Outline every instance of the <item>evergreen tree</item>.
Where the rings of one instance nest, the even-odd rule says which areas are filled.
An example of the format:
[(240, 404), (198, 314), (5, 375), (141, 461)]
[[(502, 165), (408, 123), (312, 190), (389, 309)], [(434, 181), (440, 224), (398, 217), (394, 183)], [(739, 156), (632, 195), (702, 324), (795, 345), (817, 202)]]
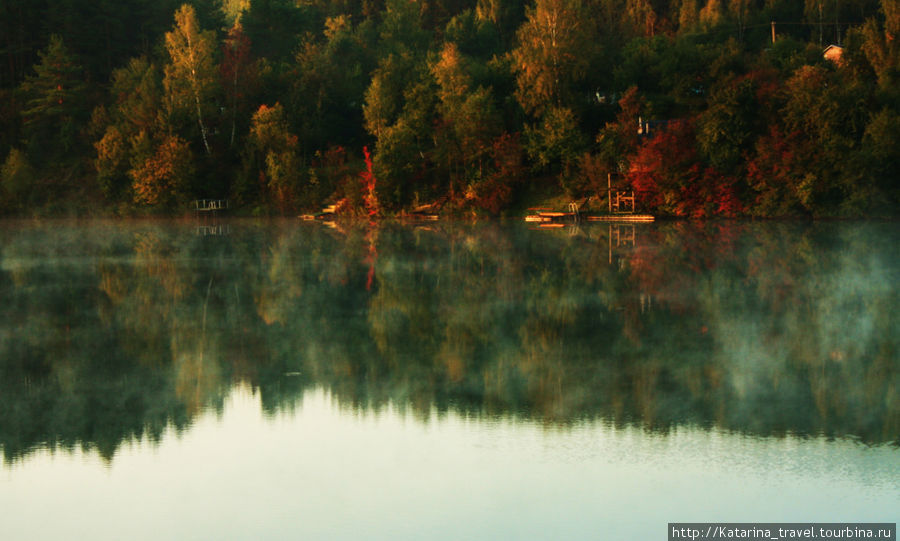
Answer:
[(36, 156), (46, 156), (58, 159), (60, 155), (73, 149), (78, 141), (81, 124), (85, 116), (87, 86), (83, 79), (83, 70), (64, 44), (61, 37), (53, 35), (46, 49), (39, 53), (41, 61), (34, 68), (34, 74), (27, 77), (20, 88), (26, 100), (21, 113), (23, 120), (23, 128), (29, 152)]

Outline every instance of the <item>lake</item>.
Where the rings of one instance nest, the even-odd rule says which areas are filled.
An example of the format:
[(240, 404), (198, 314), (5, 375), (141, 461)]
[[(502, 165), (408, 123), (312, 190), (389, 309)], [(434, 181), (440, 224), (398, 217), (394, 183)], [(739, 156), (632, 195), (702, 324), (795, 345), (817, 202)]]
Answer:
[(328, 225), (316, 221), (188, 220), (0, 221), (0, 510), (0, 539), (206, 539), (665, 539), (667, 522), (896, 522), (900, 512), (900, 226), (891, 222), (673, 222), (539, 229), (520, 222)]

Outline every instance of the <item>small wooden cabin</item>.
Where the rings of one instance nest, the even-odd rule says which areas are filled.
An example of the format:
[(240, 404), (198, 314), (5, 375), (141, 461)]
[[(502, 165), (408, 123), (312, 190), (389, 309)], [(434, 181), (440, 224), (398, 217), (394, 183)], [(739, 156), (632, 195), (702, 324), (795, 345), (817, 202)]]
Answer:
[(828, 60), (834, 63), (838, 66), (842, 66), (844, 62), (843, 56), (844, 52), (844, 48), (838, 45), (829, 45), (823, 52), (823, 57)]

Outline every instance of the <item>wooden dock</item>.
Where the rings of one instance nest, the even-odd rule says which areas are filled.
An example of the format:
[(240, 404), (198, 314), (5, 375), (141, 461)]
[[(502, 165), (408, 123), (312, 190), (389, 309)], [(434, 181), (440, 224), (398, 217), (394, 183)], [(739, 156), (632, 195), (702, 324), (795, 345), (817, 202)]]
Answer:
[(227, 210), (229, 207), (228, 200), (222, 199), (199, 199), (194, 201), (194, 210), (197, 212), (211, 212)]
[(655, 221), (655, 216), (647, 214), (598, 214), (567, 212), (547, 211), (539, 211), (535, 214), (527, 215), (524, 221), (539, 224), (574, 222), (577, 221), (600, 222), (627, 222), (632, 223), (639, 222), (643, 223)]
[(580, 201), (574, 200), (568, 204), (568, 211), (559, 211), (552, 209), (540, 207), (533, 207), (528, 210), (532, 212), (525, 217), (525, 221), (542, 224), (571, 222), (578, 223), (583, 221), (598, 222), (618, 222), (641, 223), (652, 222), (656, 219), (653, 215), (636, 213), (636, 197), (634, 191), (614, 187), (612, 183), (612, 174), (608, 174), (608, 187), (606, 195), (608, 212), (586, 210), (591, 200), (595, 199), (603, 200), (599, 194)]
[(643, 214), (615, 214), (611, 215), (589, 215), (584, 218), (588, 221), (601, 222), (651, 222), (655, 221), (655, 217), (653, 215)]
[(575, 219), (575, 213), (569, 212), (559, 212), (553, 211), (541, 210), (534, 214), (525, 217), (526, 222), (544, 223), (559, 222), (569, 218)]

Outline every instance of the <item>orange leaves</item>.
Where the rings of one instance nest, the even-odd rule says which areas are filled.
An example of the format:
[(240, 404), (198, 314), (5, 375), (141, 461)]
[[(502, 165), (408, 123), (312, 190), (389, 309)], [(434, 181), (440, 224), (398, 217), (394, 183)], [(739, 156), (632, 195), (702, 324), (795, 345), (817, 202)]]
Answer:
[(171, 204), (183, 194), (189, 180), (193, 173), (193, 159), (188, 143), (176, 136), (167, 136), (157, 148), (154, 154), (128, 172), (133, 180), (134, 202), (147, 205)]

